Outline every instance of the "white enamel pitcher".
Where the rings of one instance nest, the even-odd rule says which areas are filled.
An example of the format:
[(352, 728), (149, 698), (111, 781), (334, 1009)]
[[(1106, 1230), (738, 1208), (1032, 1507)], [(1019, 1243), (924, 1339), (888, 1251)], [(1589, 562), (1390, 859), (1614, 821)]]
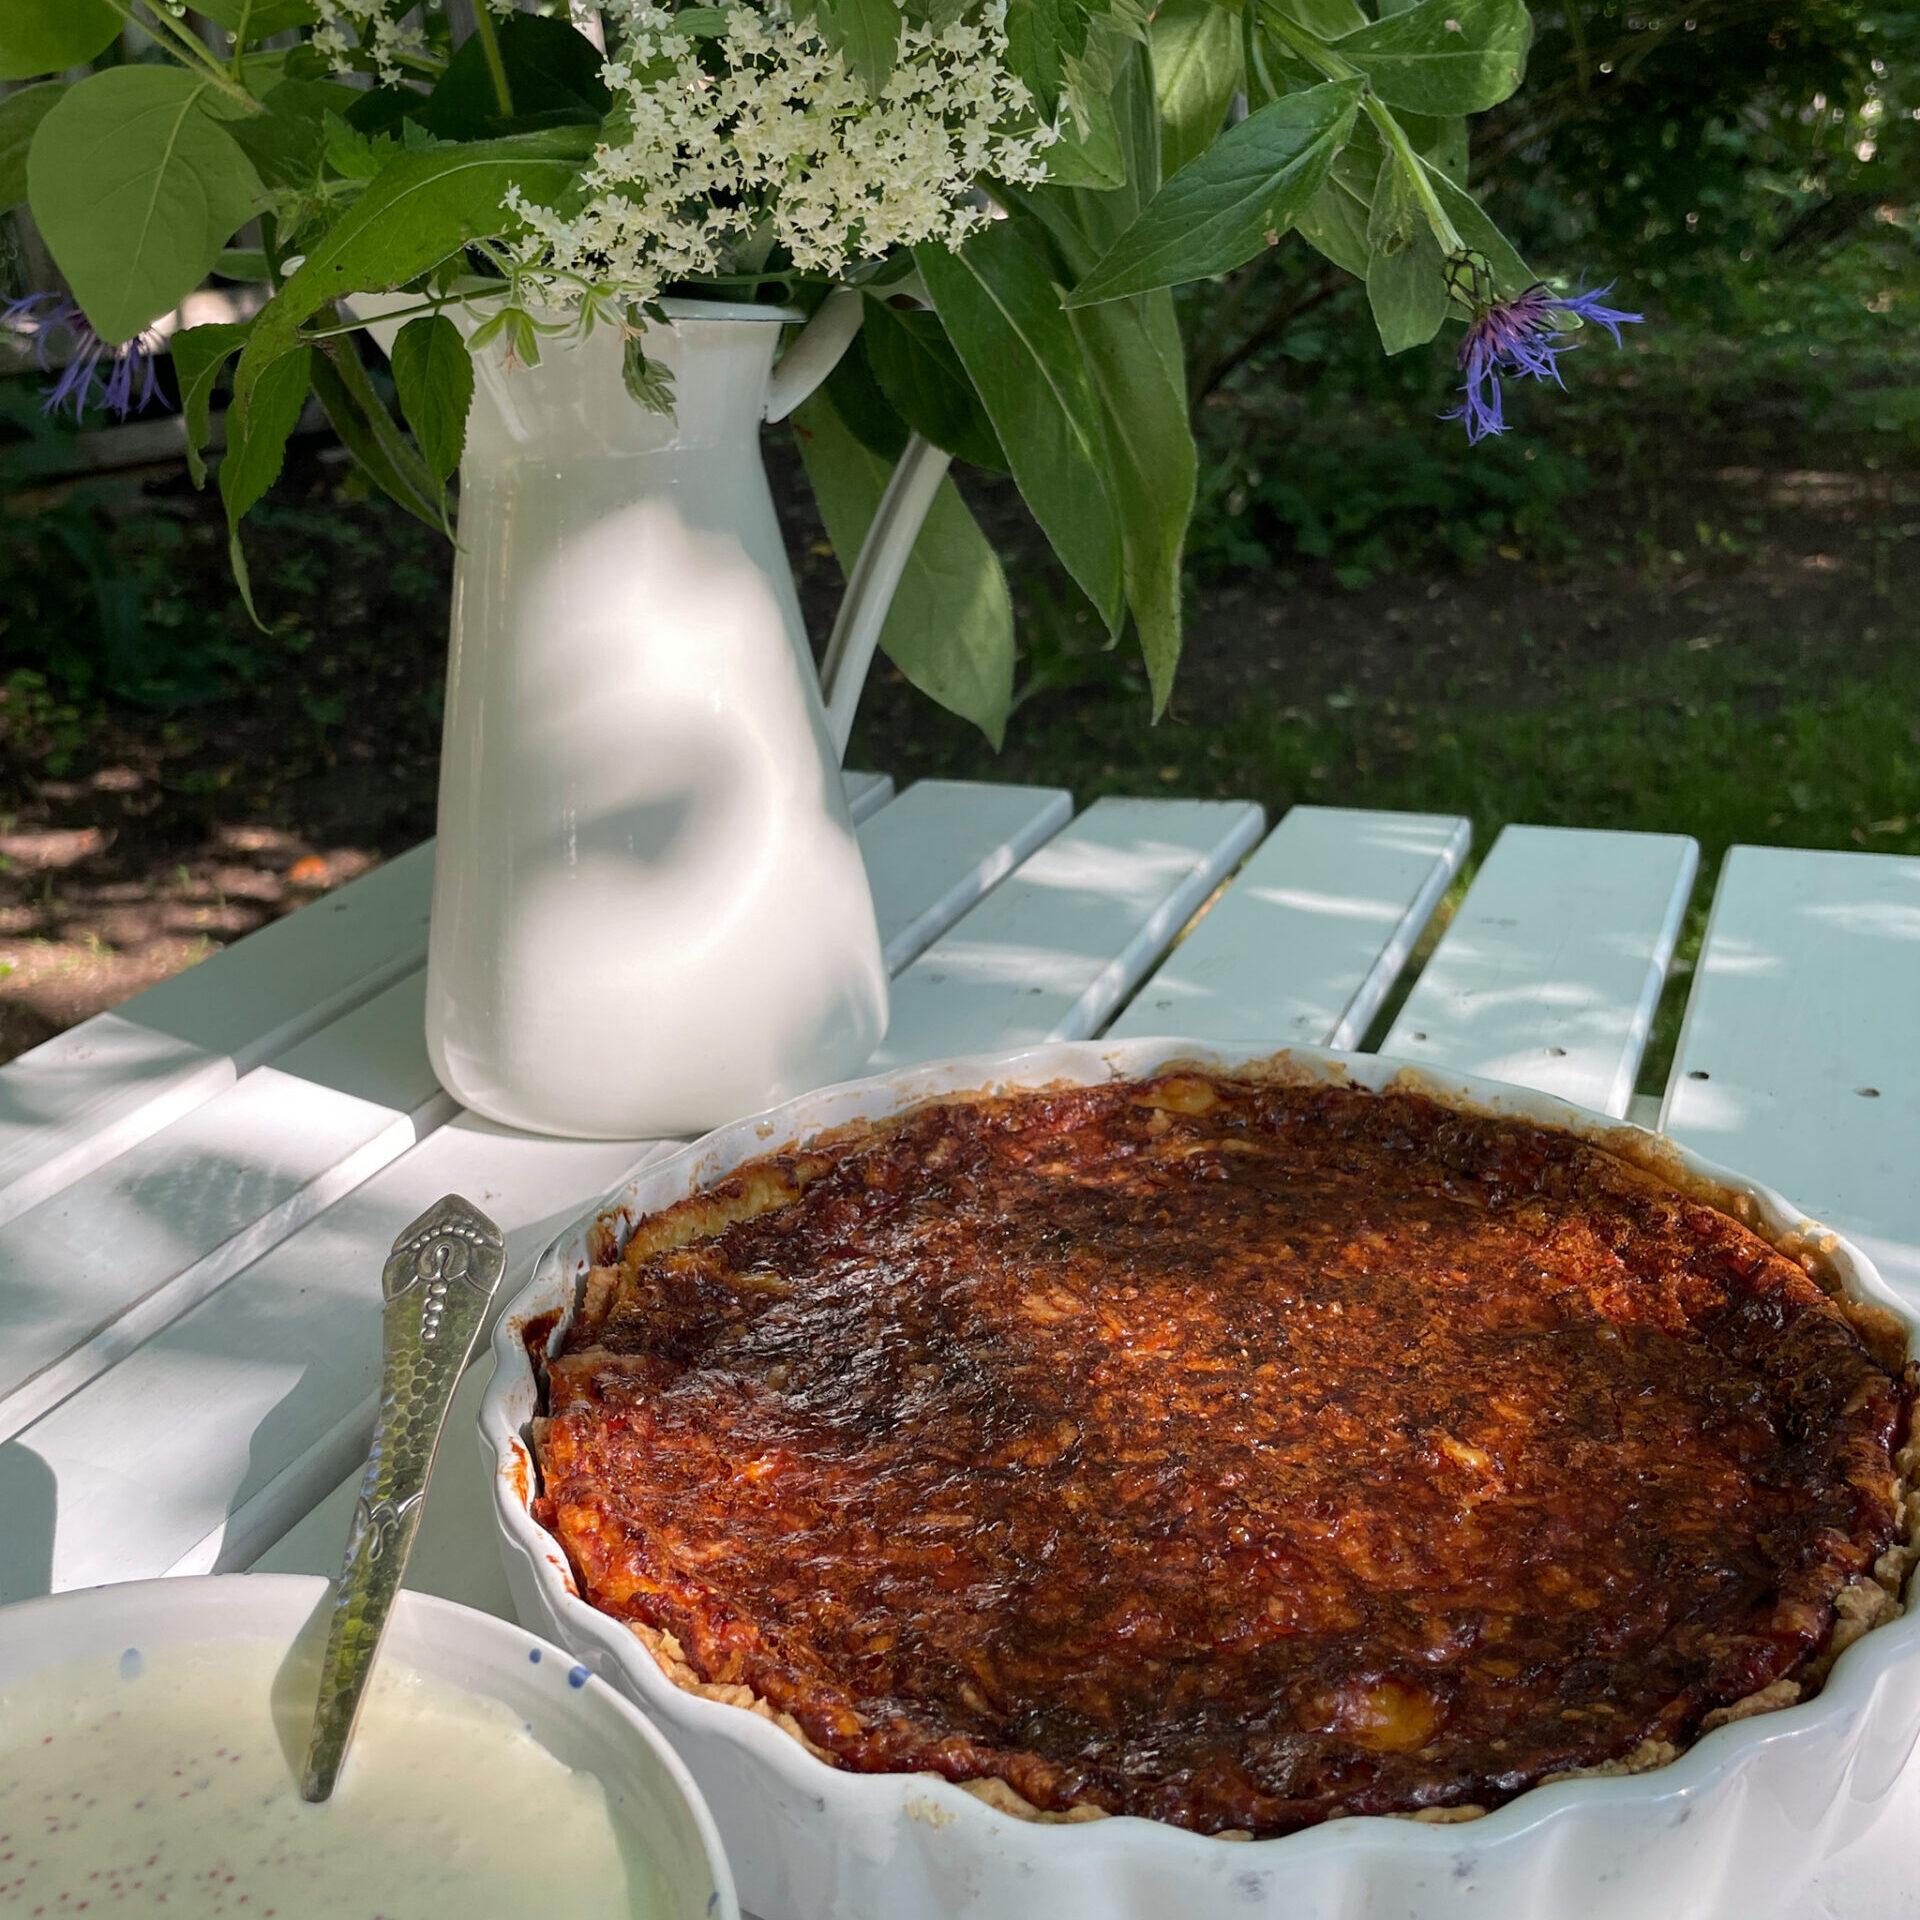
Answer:
[[(829, 372), (859, 325), (859, 295), (836, 293), (774, 364), (789, 310), (701, 301), (667, 301), (643, 348), (673, 379), (672, 415), (650, 413), (626, 392), (615, 331), (544, 343), (538, 367), (511, 366), (497, 343), (479, 352), (461, 481), (425, 1019), (430, 1057), (444, 1088), (482, 1116), (538, 1132), (618, 1139), (694, 1133), (859, 1070), (886, 1029), (887, 981), (868, 883), (838, 766), (875, 639), (947, 458), (919, 441), (911, 444), (877, 513), (817, 679), (761, 461), (759, 427), (796, 407)], [(390, 347), (402, 296), (359, 296), (354, 305)]]

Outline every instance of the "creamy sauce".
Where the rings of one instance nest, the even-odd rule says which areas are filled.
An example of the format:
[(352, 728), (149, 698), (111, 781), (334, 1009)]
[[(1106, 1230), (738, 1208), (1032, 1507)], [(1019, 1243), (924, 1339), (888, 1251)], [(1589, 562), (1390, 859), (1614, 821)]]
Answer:
[(385, 1659), (377, 1666), (346, 1767), (330, 1803), (311, 1807), (298, 1798), (290, 1754), (302, 1749), (313, 1696), (310, 1668), (303, 1690), (282, 1646), (263, 1640), (139, 1652), (47, 1670), (0, 1692), (0, 1915), (245, 1917), (249, 1920), (510, 1920), (561, 1910), (572, 1920), (626, 1920), (668, 1912), (656, 1877), (615, 1824), (600, 1783), (549, 1755), (511, 1710)]

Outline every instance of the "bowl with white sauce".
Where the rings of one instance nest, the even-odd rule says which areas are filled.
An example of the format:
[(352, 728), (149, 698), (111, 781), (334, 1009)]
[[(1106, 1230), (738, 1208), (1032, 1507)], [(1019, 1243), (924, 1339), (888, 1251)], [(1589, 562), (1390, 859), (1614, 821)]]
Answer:
[(682, 1762), (630, 1704), (571, 1655), (500, 1619), (412, 1591), (400, 1594), (335, 1795), (320, 1807), (300, 1801), (296, 1785), (311, 1721), (331, 1588), (320, 1578), (234, 1575), (149, 1581), (89, 1589), (0, 1610), (0, 1912), (183, 1915), (199, 1920), (515, 1920), (538, 1911), (564, 1911), (571, 1920), (740, 1920), (733, 1884), (712, 1818)]

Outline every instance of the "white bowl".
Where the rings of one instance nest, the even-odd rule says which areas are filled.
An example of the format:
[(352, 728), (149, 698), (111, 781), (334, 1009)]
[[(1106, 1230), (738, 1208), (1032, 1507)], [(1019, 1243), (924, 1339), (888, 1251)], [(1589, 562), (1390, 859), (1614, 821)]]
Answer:
[[(718, 1832), (695, 1783), (670, 1746), (618, 1690), (591, 1679), (575, 1685), (566, 1653), (507, 1621), (422, 1593), (401, 1592), (381, 1651), (420, 1673), (499, 1702), (520, 1716), (543, 1747), (563, 1764), (598, 1777), (616, 1823), (656, 1869), (671, 1904), (647, 1920), (739, 1920), (739, 1908)], [(150, 1580), (79, 1590), (0, 1609), (0, 1691), (32, 1674), (74, 1660), (245, 1638), (280, 1642), (290, 1647), (326, 1602), (330, 1584), (317, 1576), (237, 1575)], [(535, 1649), (551, 1657), (529, 1660)]]
[[(560, 1546), (529, 1514), (533, 1475), (526, 1437), (539, 1397), (523, 1331), (540, 1314), (572, 1312), (594, 1221), (617, 1212), (629, 1222), (798, 1137), (957, 1090), (1141, 1076), (1176, 1058), (1227, 1066), (1270, 1057), (1268, 1049), (1171, 1040), (1063, 1044), (951, 1060), (825, 1090), (728, 1127), (645, 1169), (557, 1239), (495, 1332), (496, 1369), (481, 1413), (509, 1579), (520, 1617), (621, 1681), (684, 1756), (714, 1808), (748, 1907), (782, 1920), (961, 1920), (1186, 1920), (1218, 1914), (1272, 1920), (1467, 1920), (1537, 1914), (1637, 1920), (1648, 1913), (1789, 1912), (1792, 1887), (1876, 1820), (1920, 1735), (1920, 1615), (1910, 1611), (1869, 1633), (1842, 1655), (1812, 1701), (1718, 1727), (1669, 1765), (1640, 1775), (1576, 1780), (1535, 1788), (1483, 1818), (1446, 1826), (1372, 1817), (1343, 1819), (1277, 1839), (1235, 1843), (1130, 1816), (1055, 1826), (1010, 1817), (942, 1778), (846, 1772), (819, 1761), (768, 1720), (676, 1687), (628, 1629), (580, 1600)], [(1303, 1070), (1374, 1089), (1398, 1081), (1456, 1105), (1543, 1122), (1618, 1145), (1647, 1147), (1651, 1135), (1544, 1095), (1370, 1057), (1291, 1048), (1285, 1057)], [(1768, 1238), (1811, 1235), (1846, 1291), (1893, 1314), (1920, 1352), (1920, 1324), (1855, 1247), (1809, 1222), (1777, 1194), (1661, 1141), (1662, 1171), (1703, 1182)]]

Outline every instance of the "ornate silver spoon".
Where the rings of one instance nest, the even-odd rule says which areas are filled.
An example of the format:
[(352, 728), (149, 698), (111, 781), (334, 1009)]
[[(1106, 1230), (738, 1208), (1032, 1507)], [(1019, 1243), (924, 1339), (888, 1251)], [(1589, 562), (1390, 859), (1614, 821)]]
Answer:
[(448, 1194), (401, 1232), (383, 1269), (383, 1373), (379, 1411), (341, 1570), (336, 1580), (318, 1700), (300, 1791), (305, 1801), (324, 1802), (331, 1794), (350, 1741), (367, 1680), (416, 1535), (424, 1491), (449, 1406), (505, 1267), (505, 1244), (498, 1228), (466, 1199)]

